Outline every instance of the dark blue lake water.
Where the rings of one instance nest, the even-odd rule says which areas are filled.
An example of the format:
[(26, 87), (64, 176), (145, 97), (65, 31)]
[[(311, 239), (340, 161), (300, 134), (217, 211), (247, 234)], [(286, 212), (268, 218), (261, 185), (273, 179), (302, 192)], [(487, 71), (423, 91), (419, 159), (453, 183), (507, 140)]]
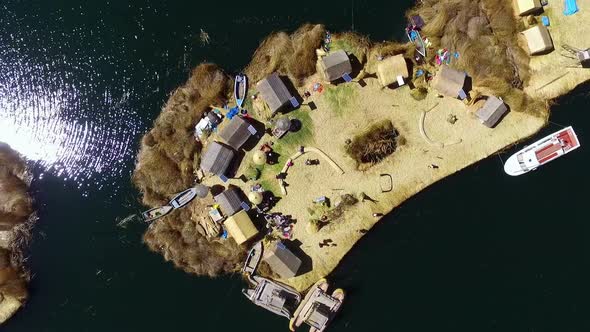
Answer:
[[(333, 31), (354, 29), (376, 40), (403, 39), (403, 13), (413, 1), (380, 2), (342, 1), (258, 2), (80, 1), (4, 0), (0, 6), (0, 141), (6, 141), (32, 160), (37, 178), (33, 188), (40, 215), (29, 259), (33, 275), (29, 304), (0, 330), (17, 331), (276, 331), (287, 330), (287, 321), (255, 307), (239, 293), (243, 284), (238, 276), (213, 279), (193, 277), (175, 269), (158, 255), (149, 252), (141, 242), (142, 226), (136, 225), (124, 230), (116, 227), (117, 220), (137, 211), (137, 194), (129, 180), (141, 135), (156, 117), (170, 92), (187, 78), (189, 69), (203, 61), (214, 61), (231, 73), (244, 67), (263, 37), (276, 30), (292, 30), (306, 22), (324, 23)], [(585, 147), (529, 175), (513, 178), (504, 175), (499, 157), (494, 156), (436, 184), (403, 204), (370, 232), (329, 278), (348, 291), (347, 303), (329, 331), (536, 331), (590, 331), (590, 228), (587, 210), (590, 157)], [(583, 145), (590, 134), (589, 85), (561, 100), (552, 113), (552, 123), (538, 135), (543, 136), (568, 124), (574, 126)], [(201, 28), (210, 34), (211, 43), (203, 46), (198, 37)], [(504, 159), (517, 148), (503, 154)]]

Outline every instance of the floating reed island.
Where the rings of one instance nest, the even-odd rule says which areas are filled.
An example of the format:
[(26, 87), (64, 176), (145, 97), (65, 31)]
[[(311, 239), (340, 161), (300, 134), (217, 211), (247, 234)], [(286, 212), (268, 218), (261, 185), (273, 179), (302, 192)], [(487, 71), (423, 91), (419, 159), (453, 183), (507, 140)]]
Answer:
[(29, 279), (29, 274), (24, 265), (24, 252), (29, 241), (32, 227), (36, 219), (33, 209), (33, 202), (28, 190), (32, 177), (23, 158), (6, 144), (0, 142), (0, 324), (12, 316), (24, 304), (28, 297), (27, 286)]
[[(239, 271), (246, 259), (249, 273), (254, 269), (246, 253), (253, 244), (262, 241), (265, 250), (256, 274), (290, 286), (301, 293), (332, 271), (347, 252), (385, 214), (427, 186), (532, 135), (547, 124), (552, 100), (590, 79), (590, 71), (572, 54), (590, 47), (590, 2), (579, 3), (579, 13), (564, 17), (562, 3), (554, 1), (544, 8), (535, 1), (487, 0), (425, 0), (407, 12), (409, 43), (375, 42), (353, 32), (330, 34), (324, 26), (307, 24), (292, 33), (275, 32), (261, 43), (244, 71), (249, 83), (243, 108), (234, 107), (232, 78), (216, 65), (206, 62), (195, 67), (185, 84), (173, 91), (150, 131), (143, 138), (133, 178), (145, 205), (152, 208), (167, 204), (174, 194), (197, 184), (208, 186), (210, 194), (151, 223), (143, 236), (147, 246), (188, 273), (212, 276)], [(284, 254), (265, 254), (279, 242)]]

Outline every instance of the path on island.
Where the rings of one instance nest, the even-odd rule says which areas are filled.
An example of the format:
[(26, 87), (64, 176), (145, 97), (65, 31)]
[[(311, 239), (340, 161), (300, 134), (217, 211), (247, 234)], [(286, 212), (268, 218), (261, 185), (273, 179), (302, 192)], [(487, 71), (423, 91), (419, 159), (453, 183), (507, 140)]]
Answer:
[[(284, 166), (281, 171), (281, 173), (287, 174), (289, 168), (290, 168), (289, 164), (304, 154), (309, 152), (313, 152), (321, 156), (324, 160), (328, 162), (333, 169), (341, 175), (345, 173), (343, 169), (325, 153), (319, 149), (312, 147), (305, 147), (303, 152), (299, 151), (291, 156), (286, 162)], [(283, 179), (279, 179), (279, 184), (283, 195), (287, 195), (286, 187)]]
[(420, 132), (422, 136), (429, 144), (443, 148), (446, 146), (449, 146), (459, 144), (462, 142), (462, 139), (458, 139), (454, 141), (446, 143), (442, 142), (436, 142), (429, 138), (429, 137), (426, 133), (424, 127), (425, 118), (427, 113), (431, 111), (439, 105), (438, 103), (426, 111), (422, 111), (419, 121), (419, 126)]

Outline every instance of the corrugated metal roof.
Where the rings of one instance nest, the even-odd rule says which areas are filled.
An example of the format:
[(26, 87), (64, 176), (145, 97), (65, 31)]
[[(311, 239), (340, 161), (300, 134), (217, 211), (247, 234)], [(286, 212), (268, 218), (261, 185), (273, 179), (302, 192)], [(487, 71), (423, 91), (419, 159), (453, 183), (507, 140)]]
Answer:
[(225, 216), (231, 216), (242, 209), (241, 205), (242, 201), (238, 193), (238, 189), (234, 187), (231, 187), (226, 190), (220, 194), (214, 197), (214, 199), (220, 206), (221, 210)]
[(338, 50), (326, 56), (321, 60), (321, 64), (323, 72), (325, 79), (329, 81), (333, 81), (341, 78), (343, 74), (352, 72), (352, 66), (349, 58), (347, 54), (344, 50)]
[(218, 142), (214, 141), (215, 142), (210, 143), (205, 151), (202, 156), (200, 166), (203, 171), (215, 174), (220, 175), (224, 174), (231, 163), (234, 156), (234, 151)]
[(257, 88), (262, 98), (267, 104), (272, 112), (275, 112), (279, 110), (289, 102), (291, 95), (286, 86), (277, 73), (275, 72), (270, 75), (261, 81), (257, 84)]
[(282, 242), (279, 241), (272, 244), (269, 249), (265, 250), (265, 255), (264, 259), (270, 266), (273, 271), (278, 274), (283, 278), (290, 278), (295, 276), (301, 265), (301, 259), (294, 255)]
[(252, 126), (243, 118), (239, 116), (234, 116), (225, 127), (223, 127), (219, 135), (224, 141), (234, 149), (239, 150), (244, 143), (249, 139), (252, 134), (248, 127)]

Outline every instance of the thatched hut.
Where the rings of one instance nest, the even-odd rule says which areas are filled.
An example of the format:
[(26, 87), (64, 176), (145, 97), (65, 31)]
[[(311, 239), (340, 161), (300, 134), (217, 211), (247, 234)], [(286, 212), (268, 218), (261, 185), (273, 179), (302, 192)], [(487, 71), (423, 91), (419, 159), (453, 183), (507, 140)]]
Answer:
[(200, 165), (201, 169), (205, 172), (211, 173), (219, 176), (224, 175), (236, 153), (227, 146), (215, 141), (210, 143), (208, 147), (205, 151), (202, 156)]
[(339, 50), (334, 52), (333, 52), (321, 59), (320, 64), (321, 73), (326, 81), (333, 81), (337, 80), (341, 78), (346, 74), (350, 74), (352, 71), (352, 67), (348, 54), (343, 50)]
[(242, 209), (243, 201), (240, 196), (239, 189), (235, 187), (229, 187), (228, 189), (219, 194), (214, 197), (215, 202), (217, 202), (223, 214), (228, 217), (233, 215)]
[(282, 80), (276, 72), (275, 72), (268, 76), (264, 79), (257, 83), (257, 88), (262, 98), (266, 103), (272, 112), (274, 113), (279, 111), (290, 102), (291, 95), (288, 89)]
[(442, 65), (439, 71), (436, 75), (432, 81), (432, 87), (436, 90), (441, 94), (445, 96), (464, 99), (467, 93), (464, 90), (467, 77), (466, 73), (449, 67), (446, 65)]
[(540, 0), (513, 0), (513, 6), (515, 11), (517, 15), (523, 16), (527, 16), (538, 12), (541, 11), (542, 7)]
[(494, 96), (490, 96), (485, 102), (482, 107), (477, 110), (475, 114), (480, 120), (482, 124), (490, 128), (494, 127), (505, 113), (508, 111), (507, 105), (500, 99)]
[(236, 150), (238, 150), (246, 143), (249, 138), (257, 132), (255, 128), (251, 125), (242, 117), (238, 116), (234, 116), (229, 122), (221, 131), (219, 135), (227, 144)]
[(258, 230), (252, 222), (247, 212), (243, 210), (230, 217), (224, 222), (224, 226), (230, 236), (235, 240), (238, 245), (240, 245), (252, 238), (258, 234)]
[(407, 64), (405, 59), (402, 54), (389, 57), (379, 62), (377, 69), (377, 75), (380, 83), (383, 87), (388, 86), (392, 84), (397, 82), (397, 86), (401, 86), (405, 84), (404, 78), (405, 79), (409, 77), (409, 73)]
[(536, 55), (544, 53), (550, 51), (554, 49), (553, 43), (548, 29), (546, 26), (540, 25), (536, 26), (522, 32), (525, 38), (527, 43), (528, 49), (530, 55)]
[(278, 241), (272, 244), (271, 244), (269, 248), (265, 248), (263, 259), (268, 263), (273, 272), (277, 273), (282, 278), (290, 278), (296, 276), (302, 262), (300, 258), (294, 255), (282, 242)]

